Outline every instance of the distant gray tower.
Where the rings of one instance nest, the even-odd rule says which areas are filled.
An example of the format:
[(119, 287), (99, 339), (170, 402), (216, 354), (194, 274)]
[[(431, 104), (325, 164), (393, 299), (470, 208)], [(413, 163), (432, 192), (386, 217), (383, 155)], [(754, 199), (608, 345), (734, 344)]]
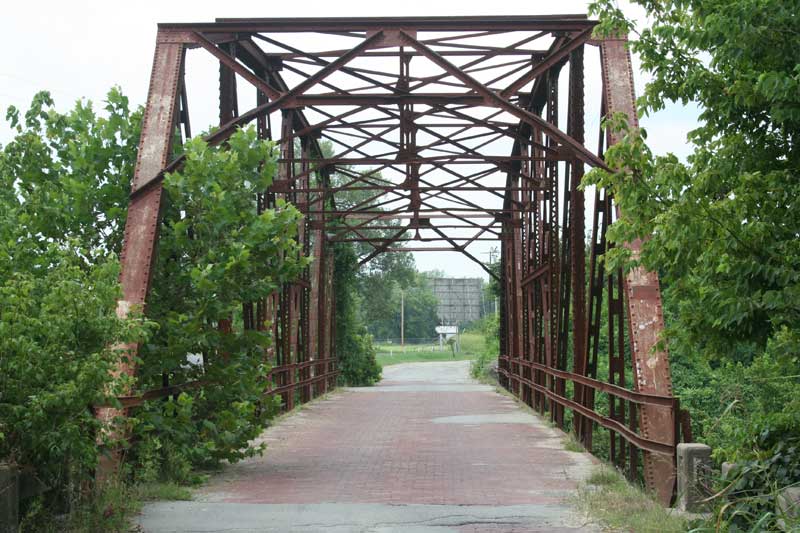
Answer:
[(438, 300), (437, 315), (443, 325), (461, 325), (481, 318), (483, 306), (483, 290), (484, 280), (480, 278), (432, 278), (428, 280), (431, 288)]

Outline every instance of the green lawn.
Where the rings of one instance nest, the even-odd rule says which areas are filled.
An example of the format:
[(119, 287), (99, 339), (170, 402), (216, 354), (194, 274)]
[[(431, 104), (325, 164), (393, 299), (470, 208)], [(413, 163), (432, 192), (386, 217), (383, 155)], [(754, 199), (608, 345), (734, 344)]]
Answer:
[(474, 333), (462, 333), (461, 338), (461, 351), (453, 355), (447, 345), (443, 351), (439, 351), (439, 344), (409, 345), (402, 347), (398, 345), (376, 345), (378, 362), (382, 367), (394, 364), (413, 362), (468, 360), (474, 359), (484, 347), (484, 340), (482, 335)]

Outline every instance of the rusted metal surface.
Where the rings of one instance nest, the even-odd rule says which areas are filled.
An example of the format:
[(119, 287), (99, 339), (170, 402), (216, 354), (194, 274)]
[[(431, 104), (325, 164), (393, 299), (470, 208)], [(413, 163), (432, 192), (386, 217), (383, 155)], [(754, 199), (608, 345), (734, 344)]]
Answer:
[[(666, 503), (672, 494), (678, 406), (671, 394), (667, 353), (653, 349), (663, 326), (657, 277), (644, 271), (606, 273), (600, 258), (610, 248), (605, 235), (616, 214), (613, 199), (600, 189), (594, 193), (593, 220), (585, 221), (585, 195), (579, 187), (586, 166), (604, 168), (602, 134), (597, 151), (585, 146), (585, 77), (598, 70), (585, 68), (584, 49), (590, 44), (601, 46), (603, 95), (601, 114), (624, 110), (635, 122), (630, 61), (622, 40), (591, 41), (594, 22), (581, 15), (533, 17), (422, 17), (322, 19), (221, 19), (213, 23), (161, 25), (139, 161), (132, 188), (122, 276), (126, 299), (119, 306), (123, 316), (131, 304), (144, 304), (157, 236), (161, 178), (184, 163), (181, 155), (169, 162), (170, 144), (177, 122), (190, 137), (187, 91), (181, 80), (185, 46), (220, 63), (219, 128), (205, 138), (212, 145), (222, 145), (237, 128), (255, 122), (260, 138), (275, 140), (281, 151), (274, 185), (257, 195), (259, 210), (274, 208), (278, 199), (291, 202), (305, 215), (296, 239), (313, 261), (302, 277), (260, 302), (242, 302), (243, 327), (269, 330), (274, 341), (263, 352), (272, 368), (265, 393), (280, 395), (287, 410), (330, 390), (336, 384), (334, 245), (357, 242), (362, 265), (383, 253), (454, 250), (497, 279), (501, 289), (499, 378), (502, 385), (565, 429), (571, 428), (589, 450), (600, 428), (610, 441), (610, 459), (632, 477), (639, 475), (641, 455), (646, 484)], [(500, 241), (500, 270), (483, 263), (473, 247), (488, 240)], [(596, 394), (608, 394), (609, 413), (601, 415), (595, 409)], [(244, 109), (244, 91), (256, 91), (255, 108)], [(561, 95), (561, 74), (568, 71), (567, 93)], [(608, 329), (600, 329), (603, 316), (608, 316)], [(592, 234), (587, 244), (585, 232), (590, 221)], [(625, 382), (633, 376), (634, 391)], [(636, 254), (640, 243), (628, 245)]]
[[(675, 445), (664, 443), (659, 440), (638, 434), (633, 428), (627, 428), (620, 422), (590, 409), (558, 392), (522, 377), (516, 379), (526, 382), (531, 387), (540, 392), (554, 403), (571, 409), (585, 418), (593, 421), (603, 427), (614, 431), (639, 449), (646, 450), (649, 454), (661, 457), (673, 457), (675, 452)], [(678, 401), (673, 397), (666, 397), (654, 396), (641, 398), (634, 403), (643, 405), (643, 408), (656, 406), (660, 409), (675, 411)], [(555, 379), (571, 380), (578, 376), (567, 372), (559, 372), (546, 365), (537, 365), (530, 365), (545, 374)], [(590, 387), (595, 386), (595, 384), (587, 380), (582, 383)], [(609, 395), (614, 395), (616, 391), (608, 390)], [(670, 406), (664, 406), (665, 402), (669, 402)], [(599, 381), (596, 385), (603, 385)], [(508, 374), (508, 370), (503, 372)]]
[[(144, 187), (168, 164), (175, 129), (184, 54), (184, 45), (169, 41), (170, 30), (160, 30), (157, 37), (150, 83), (142, 124), (142, 133), (131, 187), (134, 192)], [(121, 267), (120, 281), (123, 295), (117, 306), (117, 317), (126, 318), (132, 311), (143, 312), (149, 287), (158, 233), (162, 191), (160, 185), (147, 188), (146, 192), (133, 199), (129, 206), (120, 261)], [(122, 355), (113, 372), (117, 375), (132, 375), (137, 371), (134, 363), (138, 348), (136, 344), (122, 346)], [(96, 410), (96, 415), (104, 424), (107, 431), (115, 432), (114, 419), (125, 415), (125, 409), (101, 407)], [(119, 463), (115, 450), (109, 450), (107, 455), (102, 455), (98, 469), (98, 478), (103, 479), (112, 475)]]
[[(659, 336), (664, 328), (659, 282), (657, 274), (638, 267), (625, 276), (625, 288), (635, 387), (640, 391), (668, 395), (673, 394), (667, 348), (658, 346)], [(608, 39), (601, 42), (602, 63), (606, 104), (609, 115), (618, 112), (625, 113), (633, 126), (638, 126), (635, 102), (631, 63), (626, 41), (621, 39)], [(644, 462), (644, 474), (648, 487), (654, 489), (662, 502), (668, 502), (672, 496), (675, 480), (673, 458), (647, 453)], [(675, 426), (677, 413), (667, 409), (649, 406), (644, 406), (641, 411), (640, 423), (643, 435), (670, 444), (675, 444)], [(641, 241), (626, 244), (635, 259), (641, 251)], [(613, 144), (619, 140), (617, 133), (609, 132), (609, 144)]]

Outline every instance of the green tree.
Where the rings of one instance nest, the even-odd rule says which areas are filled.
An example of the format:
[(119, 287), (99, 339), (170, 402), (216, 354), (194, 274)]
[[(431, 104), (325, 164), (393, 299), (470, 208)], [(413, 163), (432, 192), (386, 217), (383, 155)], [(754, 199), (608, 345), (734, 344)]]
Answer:
[(427, 283), (425, 276), (417, 272), (412, 263), (411, 280), (406, 278), (407, 273), (402, 271), (402, 276), (398, 281), (395, 271), (374, 271), (368, 274), (359, 273), (359, 288), (362, 304), (362, 312), (369, 331), (378, 339), (400, 339), (400, 329), (401, 291), (403, 296), (405, 339), (429, 339), (435, 337), (435, 327), (439, 322), (437, 315), (437, 300)]
[(381, 379), (381, 368), (376, 359), (376, 352), (366, 326), (359, 312), (362, 302), (358, 289), (358, 257), (354, 243), (335, 243), (334, 248), (334, 281), (336, 289), (335, 309), (336, 315), (336, 351), (341, 379), (344, 383), (354, 386), (369, 386)]
[[(151, 471), (168, 471), (185, 476), (191, 466), (211, 466), (224, 459), (232, 462), (261, 450), (247, 443), (257, 437), (274, 411), (271, 399), (262, 402), (269, 368), (264, 351), (271, 341), (267, 328), (244, 329), (241, 317), (242, 303), (254, 303), (269, 296), (282, 285), (296, 278), (308, 263), (295, 239), (301, 215), (292, 205), (280, 203), (274, 208), (258, 212), (256, 194), (270, 187), (278, 163), (275, 143), (258, 139), (254, 127), (234, 132), (224, 149), (210, 147), (200, 138), (190, 140), (183, 148), (187, 161), (181, 170), (164, 177), (165, 200), (158, 254), (147, 317), (159, 324), (158, 330), (140, 350), (142, 362), (137, 378), (141, 389), (160, 388), (165, 380), (178, 384), (199, 380), (205, 384), (198, 394), (185, 393), (176, 399), (150, 402), (135, 413), (138, 437), (153, 441), (146, 450)], [(234, 320), (230, 332), (219, 326), (222, 320)], [(189, 363), (188, 354), (202, 355), (201, 362)]]
[[(625, 215), (608, 237), (617, 243), (646, 235), (640, 262), (662, 274), (670, 299), (676, 303), (670, 342), (685, 342), (715, 358), (727, 357), (739, 342), (753, 343), (762, 349), (769, 339), (785, 328), (796, 341), (800, 316), (800, 222), (798, 169), (800, 165), (800, 66), (797, 53), (800, 38), (797, 1), (696, 1), (636, 2), (652, 13), (653, 21), (630, 45), (653, 77), (639, 101), (639, 111), (644, 114), (663, 109), (667, 102), (695, 102), (701, 107), (700, 126), (688, 135), (694, 151), (685, 164), (672, 154), (656, 156), (647, 149), (643, 132), (628, 131), (624, 141), (605, 154), (613, 168), (631, 169), (611, 174), (592, 172), (587, 181), (609, 187)], [(632, 27), (609, 2), (597, 2), (592, 7), (601, 17), (600, 31), (617, 31)], [(609, 125), (622, 127), (618, 116)]]
[(409, 253), (384, 253), (376, 257), (359, 270), (357, 289), (361, 297), (361, 315), (369, 330), (377, 338), (382, 339), (399, 337), (400, 290), (407, 290), (415, 285), (417, 273), (413, 256)]
[(108, 94), (103, 116), (98, 116), (91, 102), (78, 101), (73, 109), (66, 113), (56, 112), (50, 93), (40, 92), (33, 97), (30, 108), (22, 116), (17, 108), (10, 106), (5, 117), (16, 137), (2, 149), (0, 201), (5, 209), (0, 224), (28, 239), (27, 247), (14, 247), (15, 258), (22, 270), (26, 265), (23, 261), (36, 261), (53, 242), (68, 248), (87, 265), (103, 261), (120, 250), (127, 208), (127, 196), (136, 158), (142, 110), (130, 111), (128, 99), (115, 87)]
[(622, 246), (606, 255), (609, 267), (639, 263), (660, 273), (676, 388), (702, 420), (709, 420), (700, 437), (716, 444), (719, 459), (754, 460), (741, 488), (746, 497), (726, 509), (736, 527), (748, 526), (766, 516), (759, 527), (768, 527), (773, 503), (766, 494), (773, 488), (800, 481), (800, 455), (796, 453), (800, 428), (798, 375), (800, 371), (800, 158), (800, 3), (796, 0), (635, 0), (649, 15), (647, 26), (639, 29), (609, 0), (592, 3), (592, 12), (601, 16), (599, 34), (634, 33), (630, 46), (652, 78), (637, 104), (642, 115), (662, 110), (669, 102), (696, 103), (701, 110), (699, 127), (688, 134), (692, 152), (685, 163), (673, 154), (654, 155), (646, 145), (646, 132), (628, 128), (625, 117), (612, 116), (606, 126), (625, 134), (622, 142), (606, 151), (606, 160), (617, 172), (592, 171), (585, 181), (608, 187), (625, 215), (609, 229), (609, 239), (617, 244), (643, 237), (642, 256), (634, 261)]
[(404, 303), (406, 338), (429, 339), (436, 337), (435, 327), (440, 323), (437, 314), (437, 299), (430, 287), (424, 274), (416, 275), (415, 285), (406, 290)]
[[(294, 239), (300, 214), (287, 204), (262, 212), (257, 211), (255, 195), (270, 185), (277, 155), (271, 143), (257, 140), (253, 130), (236, 131), (224, 148), (212, 148), (197, 139), (186, 144), (187, 160), (182, 171), (165, 176), (163, 222), (147, 319), (117, 320), (115, 302), (120, 296), (118, 259), (128, 202), (129, 185), (136, 159), (141, 111), (130, 112), (127, 99), (116, 89), (111, 90), (103, 113), (96, 115), (90, 102), (78, 102), (70, 112), (59, 113), (48, 93), (37, 93), (27, 113), (10, 107), (6, 116), (16, 135), (0, 152), (0, 439), (0, 459), (32, 467), (50, 486), (59, 487), (89, 478), (98, 459), (97, 437), (99, 426), (91, 410), (92, 405), (118, 404), (113, 397), (125, 387), (144, 389), (199, 379), (204, 387), (134, 409), (130, 423), (136, 427), (128, 457), (139, 463), (136, 471), (185, 477), (191, 466), (235, 459), (259, 451), (247, 443), (260, 432), (274, 404), (263, 396), (267, 367), (262, 348), (270, 341), (262, 332), (237, 329), (224, 336), (217, 327), (221, 317), (240, 322), (241, 303), (261, 298), (295, 276), (306, 264)], [(123, 377), (113, 379), (110, 370), (121, 355), (110, 347), (129, 342), (141, 342), (140, 371), (135, 383)], [(208, 355), (202, 365), (188, 362), (187, 354)]]
[(126, 193), (136, 154), (141, 113), (129, 111), (127, 99), (116, 88), (109, 92), (103, 116), (97, 116), (90, 102), (78, 102), (70, 112), (58, 113), (48, 92), (37, 93), (24, 116), (15, 107), (8, 108), (7, 119), (16, 136), (0, 150), (0, 353), (0, 459), (30, 467), (49, 484), (56, 487), (88, 477), (98, 460), (96, 438), (98, 426), (90, 407), (112, 401), (107, 395), (119, 389), (122, 380), (112, 380), (110, 369), (120, 355), (109, 346), (143, 338), (145, 324), (137, 320), (119, 321), (114, 312), (119, 293), (118, 280), (119, 266), (116, 257), (124, 223)]

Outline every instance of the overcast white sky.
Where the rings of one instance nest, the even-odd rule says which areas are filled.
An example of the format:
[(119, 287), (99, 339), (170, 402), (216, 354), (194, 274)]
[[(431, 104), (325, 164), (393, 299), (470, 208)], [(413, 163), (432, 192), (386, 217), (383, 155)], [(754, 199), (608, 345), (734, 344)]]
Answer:
[[(492, 2), (468, 0), (405, 0), (394, 2), (357, 0), (268, 2), (245, 0), (212, 1), (206, 0), (142, 0), (131, 3), (100, 1), (30, 1), (4, 2), (0, 26), (0, 108), (0, 145), (10, 140), (10, 131), (3, 120), (8, 105), (25, 108), (36, 91), (44, 89), (50, 90), (60, 108), (70, 107), (76, 99), (86, 97), (100, 104), (111, 85), (120, 85), (134, 106), (144, 103), (148, 84), (157, 22), (204, 22), (219, 17), (400, 16), (530, 15), (586, 12), (587, 1), (573, 0), (550, 1), (508, 0)], [(650, 146), (657, 152), (670, 151), (684, 157), (688, 152), (685, 134), (696, 125), (697, 110), (676, 105), (640, 122), (648, 129)], [(455, 253), (429, 252), (414, 254), (421, 270), (438, 269), (457, 277), (486, 277), (481, 268)], [(646, 80), (634, 57), (634, 73), (639, 94)], [(645, 14), (621, 1), (622, 9), (642, 19)], [(476, 252), (483, 261), (492, 243), (485, 241)], [(195, 130), (200, 131), (204, 125), (193, 124)]]

